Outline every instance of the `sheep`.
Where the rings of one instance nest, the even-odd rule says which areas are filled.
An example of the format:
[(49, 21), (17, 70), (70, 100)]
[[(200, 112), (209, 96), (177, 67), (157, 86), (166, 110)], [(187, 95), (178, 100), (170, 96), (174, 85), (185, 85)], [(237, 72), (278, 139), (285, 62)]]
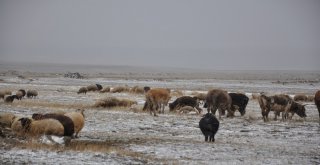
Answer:
[(98, 91), (99, 90), (96, 84), (92, 84), (92, 85), (87, 86), (87, 91)]
[(27, 95), (28, 98), (36, 98), (34, 97), (38, 96), (38, 92), (35, 90), (28, 90), (26, 95)]
[(29, 118), (23, 117), (25, 118), (21, 118), (18, 120), (19, 122), (20, 120), (23, 131), (24, 134), (28, 136), (40, 136), (44, 134), (46, 135), (50, 135), (63, 136), (64, 134), (64, 128), (63, 126), (58, 120), (52, 119), (34, 120)]
[(8, 112), (6, 113), (1, 113), (0, 116), (0, 126), (10, 128), (13, 122), (16, 117), (13, 113)]
[(72, 136), (74, 133), (74, 124), (72, 120), (68, 117), (63, 115), (51, 113), (52, 114), (44, 114), (34, 113), (32, 116), (33, 119), (36, 120), (51, 119), (55, 119), (59, 121), (64, 127), (64, 136)]
[(219, 109), (219, 119), (221, 119), (221, 116), (225, 114), (225, 110), (229, 111), (228, 112), (227, 117), (232, 117), (234, 116), (234, 112), (231, 109), (232, 102), (232, 98), (230, 96), (226, 91), (218, 89), (208, 90), (206, 101), (208, 114), (210, 111), (215, 115), (216, 110)]
[(129, 88), (127, 87), (122, 87), (121, 86), (113, 88), (110, 92), (112, 93), (116, 93), (127, 92), (129, 91)]
[(94, 105), (94, 107), (114, 107), (118, 106), (125, 107), (129, 107), (134, 104), (138, 104), (136, 103), (138, 102), (127, 99), (118, 99), (114, 97), (106, 97), (108, 98), (101, 99), (96, 101)]
[(138, 86), (136, 86), (132, 87), (129, 91), (131, 93), (139, 94), (143, 94), (144, 93), (144, 89)]
[(26, 91), (22, 89), (21, 89), (17, 91), (15, 95), (16, 95), (16, 99), (20, 100), (26, 95)]
[(78, 90), (77, 94), (81, 94), (82, 93), (86, 94), (88, 90), (87, 87), (82, 87)]
[(4, 98), (5, 103), (12, 103), (17, 96), (15, 95), (6, 95)]
[(80, 131), (81, 131), (84, 126), (85, 118), (84, 113), (84, 109), (79, 109), (77, 110), (81, 112), (69, 112), (65, 114), (64, 115), (68, 117), (73, 121), (74, 125), (75, 137), (78, 138), (78, 135)]
[(103, 88), (102, 85), (98, 84), (96, 84), (98, 91), (99, 91)]
[(3, 98), (7, 95), (12, 95), (12, 92), (10, 90), (6, 89), (2, 90), (0, 92), (0, 98), (5, 99)]
[(100, 93), (105, 93), (110, 92), (111, 88), (110, 90), (110, 87), (104, 87), (101, 91), (100, 89)]
[(191, 106), (184, 106), (176, 110), (180, 113), (188, 113), (192, 111), (194, 111), (198, 114), (200, 114), (200, 112), (193, 107)]
[(308, 101), (308, 96), (303, 94), (298, 94), (294, 96), (293, 100), (296, 101), (300, 101), (304, 102)]

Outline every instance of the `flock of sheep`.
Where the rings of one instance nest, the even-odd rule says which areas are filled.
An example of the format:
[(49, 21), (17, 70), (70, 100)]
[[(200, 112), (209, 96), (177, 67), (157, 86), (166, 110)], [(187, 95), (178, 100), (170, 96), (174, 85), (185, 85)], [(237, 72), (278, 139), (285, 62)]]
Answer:
[[(79, 94), (93, 91), (117, 93), (118, 92), (129, 92), (143, 94), (145, 95), (145, 102), (142, 110), (149, 111), (151, 115), (157, 116), (157, 113), (164, 113), (165, 107), (168, 106), (170, 111), (186, 112), (194, 111), (201, 115), (202, 109), (198, 106), (202, 103), (207, 110), (207, 112), (199, 122), (199, 126), (205, 137), (205, 141), (210, 141), (214, 142), (214, 137), (219, 128), (219, 122), (215, 115), (217, 109), (219, 113), (219, 119), (226, 114), (227, 117), (233, 117), (237, 109), (241, 115), (245, 115), (245, 109), (248, 103), (249, 99), (245, 94), (237, 93), (228, 93), (227, 91), (219, 89), (208, 90), (207, 94), (199, 93), (193, 96), (181, 96), (169, 104), (173, 94), (170, 89), (162, 88), (155, 88), (145, 87), (143, 88), (136, 86), (132, 88), (124, 87), (117, 87), (113, 88), (107, 87), (103, 88), (101, 84), (93, 84), (88, 86), (80, 88), (77, 93)], [(18, 135), (23, 136), (38, 137), (42, 135), (52, 135), (68, 137), (72, 138), (76, 137), (84, 126), (85, 118), (83, 109), (76, 112), (64, 112), (44, 114), (33, 114), (32, 117), (22, 116), (17, 116), (11, 113), (0, 114), (0, 124), (9, 128)], [(292, 98), (286, 95), (282, 95), (268, 96), (262, 93), (257, 97), (263, 118), (267, 122), (269, 112), (274, 111), (276, 117), (282, 112), (283, 120), (287, 118), (289, 113), (297, 114), (301, 117), (306, 117), (304, 105), (296, 101), (310, 101), (311, 97), (317, 106), (320, 115), (320, 91), (317, 91), (315, 96), (310, 97), (299, 95)], [(20, 89), (13, 95), (11, 91), (7, 90), (0, 91), (0, 97), (7, 103), (11, 103), (14, 99), (21, 100), (25, 95), (29, 98), (35, 98), (39, 93), (35, 90), (27, 90)], [(118, 106), (129, 107), (138, 102), (126, 99), (118, 99), (114, 97), (108, 97), (108, 98), (97, 100), (93, 107), (111, 107)]]

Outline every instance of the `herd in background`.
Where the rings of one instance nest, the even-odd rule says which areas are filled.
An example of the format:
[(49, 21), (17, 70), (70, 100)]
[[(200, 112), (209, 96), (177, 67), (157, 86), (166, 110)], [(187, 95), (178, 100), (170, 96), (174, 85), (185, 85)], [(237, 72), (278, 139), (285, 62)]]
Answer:
[[(165, 107), (168, 106), (170, 112), (187, 112), (194, 111), (198, 114), (202, 114), (201, 104), (208, 110), (199, 123), (199, 127), (205, 137), (205, 141), (210, 141), (214, 142), (214, 137), (219, 127), (219, 122), (215, 114), (218, 109), (219, 119), (226, 114), (226, 117), (234, 117), (236, 110), (240, 112), (241, 116), (245, 115), (247, 106), (249, 99), (245, 94), (239, 93), (230, 93), (224, 90), (218, 89), (214, 89), (210, 90), (206, 93), (198, 93), (193, 96), (183, 96), (181, 92), (174, 91), (180, 95), (170, 103), (169, 102), (173, 94), (171, 90), (166, 88), (154, 88), (146, 87), (142, 88), (137, 86), (131, 88), (127, 87), (117, 87), (113, 88), (107, 87), (103, 88), (101, 84), (93, 84), (88, 86), (80, 88), (77, 93), (82, 94), (92, 91), (98, 91), (102, 93), (109, 92), (113, 93), (128, 92), (143, 94), (145, 95), (145, 102), (142, 109), (144, 111), (149, 111), (151, 115), (157, 116), (157, 113), (164, 113)], [(84, 125), (84, 115), (83, 110), (79, 112), (44, 114), (33, 114), (32, 117), (16, 117), (14, 114), (0, 115), (0, 123), (7, 123), (13, 131), (19, 134), (30, 135), (39, 135), (43, 134), (73, 137), (77, 137)], [(314, 96), (296, 95), (292, 98), (288, 95), (282, 94), (270, 96), (262, 92), (257, 96), (253, 94), (252, 97), (257, 99), (261, 109), (262, 118), (265, 122), (269, 121), (268, 116), (271, 110), (274, 112), (274, 121), (281, 115), (283, 121), (291, 119), (295, 113), (302, 118), (307, 117), (305, 107), (307, 104), (302, 104), (301, 101), (314, 101), (319, 112), (319, 123), (320, 121), (320, 90)], [(35, 90), (30, 90), (26, 91), (20, 88), (13, 96), (10, 90), (0, 90), (0, 98), (3, 98), (5, 103), (11, 103), (14, 99), (21, 100), (25, 95), (29, 98), (35, 98), (39, 93)], [(105, 107), (120, 106), (129, 107), (138, 102), (126, 99), (119, 99), (112, 97), (98, 100), (94, 105), (96, 107)]]

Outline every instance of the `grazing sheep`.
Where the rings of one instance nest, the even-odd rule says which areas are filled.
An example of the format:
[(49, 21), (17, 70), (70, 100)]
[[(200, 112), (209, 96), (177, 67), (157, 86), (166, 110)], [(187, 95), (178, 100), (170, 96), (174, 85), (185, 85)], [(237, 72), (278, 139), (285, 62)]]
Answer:
[(206, 101), (208, 114), (211, 111), (212, 114), (215, 114), (216, 110), (219, 109), (219, 118), (221, 118), (225, 113), (225, 109), (228, 112), (227, 117), (232, 117), (234, 116), (234, 112), (231, 109), (232, 102), (232, 98), (230, 96), (226, 91), (218, 89), (215, 89), (208, 91)]
[(87, 85), (87, 89), (88, 93), (90, 91), (98, 91), (99, 89), (96, 84), (92, 84), (88, 86)]
[(139, 94), (143, 94), (144, 93), (144, 89), (138, 86), (136, 86), (132, 87), (129, 91), (131, 93)]
[(3, 98), (7, 95), (12, 95), (12, 92), (10, 90), (4, 89), (5, 90), (0, 90), (0, 98), (5, 99)]
[(298, 94), (294, 96), (293, 100), (296, 101), (307, 102), (308, 100), (308, 96), (303, 94)]
[(155, 117), (156, 115), (157, 117), (156, 112), (157, 111), (160, 109), (160, 113), (164, 113), (164, 109), (165, 107), (168, 103), (171, 97), (170, 95), (170, 91), (169, 89), (159, 88), (153, 88), (155, 89), (150, 89), (146, 94), (146, 101), (144, 105), (143, 110), (149, 109), (151, 116), (153, 111)]
[(8, 112), (6, 113), (0, 113), (0, 126), (10, 128), (13, 122), (16, 117), (13, 113)]
[(184, 106), (176, 110), (180, 113), (188, 113), (194, 111), (198, 114), (200, 114), (199, 111), (194, 108), (195, 107), (189, 106)]
[(12, 103), (13, 101), (17, 96), (15, 95), (8, 95), (4, 97), (4, 102), (7, 103)]
[(129, 88), (128, 87), (124, 87), (118, 86), (120, 87), (116, 87), (110, 90), (112, 91), (109, 92), (113, 93), (115, 93), (128, 92), (129, 90)]
[(104, 87), (101, 91), (100, 89), (100, 93), (105, 93), (110, 92), (111, 88), (110, 90), (110, 87)]
[(136, 103), (138, 102), (127, 99), (118, 99), (114, 97), (106, 97), (108, 98), (101, 99), (95, 102), (94, 107), (105, 107), (103, 108), (108, 107), (108, 108), (113, 107), (118, 107), (116, 106), (125, 107), (129, 107), (134, 104), (138, 104)]
[(88, 90), (87, 87), (82, 87), (78, 90), (77, 94), (81, 94), (82, 93), (86, 94)]
[(219, 128), (219, 122), (217, 118), (211, 113), (208, 113), (203, 116), (203, 117), (199, 122), (199, 126), (201, 131), (205, 137), (205, 141), (214, 142), (215, 140), (215, 138), (214, 137), (217, 132)]
[(197, 109), (199, 114), (200, 112), (201, 114), (202, 110), (199, 106), (199, 102), (197, 98), (195, 97), (187, 96), (183, 96), (178, 98), (174, 101), (175, 102), (169, 103), (169, 110), (172, 111), (177, 110), (175, 109), (180, 109), (182, 107), (186, 106), (190, 106)]
[(99, 91), (103, 88), (102, 85), (98, 84), (96, 84), (98, 91)]
[(27, 95), (28, 98), (36, 98), (34, 97), (38, 96), (38, 92), (35, 90), (28, 90), (26, 95)]
[(17, 91), (15, 95), (16, 95), (16, 99), (21, 100), (26, 94), (25, 90), (21, 89)]
[(51, 119), (55, 119), (59, 121), (64, 127), (64, 136), (72, 136), (74, 133), (74, 124), (72, 120), (68, 117), (63, 115), (57, 114), (51, 113), (53, 114), (44, 114), (34, 113), (32, 116), (33, 119), (36, 120)]
[(40, 136), (44, 134), (46, 135), (50, 135), (63, 136), (64, 134), (64, 128), (63, 126), (58, 120), (52, 119), (35, 120), (28, 118), (21, 118), (17, 121), (20, 121), (24, 132), (27, 136)]
[(80, 131), (81, 131), (84, 126), (85, 118), (84, 114), (84, 110), (82, 109), (78, 109), (79, 112), (69, 112), (64, 115), (68, 117), (73, 121), (74, 125), (75, 137), (77, 138)]
[(242, 117), (246, 112), (246, 110), (245, 109), (248, 103), (249, 99), (245, 94), (239, 93), (229, 93), (230, 96), (232, 100), (232, 104), (231, 109), (234, 113), (235, 112), (237, 108), (238, 109)]

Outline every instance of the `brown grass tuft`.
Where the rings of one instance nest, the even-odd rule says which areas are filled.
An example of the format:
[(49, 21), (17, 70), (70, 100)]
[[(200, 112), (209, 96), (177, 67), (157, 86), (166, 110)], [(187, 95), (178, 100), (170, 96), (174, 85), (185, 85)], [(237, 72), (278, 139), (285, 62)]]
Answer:
[(116, 107), (129, 107), (134, 104), (137, 104), (137, 102), (132, 100), (126, 99), (120, 99), (113, 97), (106, 97), (108, 98), (101, 99), (96, 101), (94, 105), (94, 107), (98, 108), (99, 107), (107, 108)]

